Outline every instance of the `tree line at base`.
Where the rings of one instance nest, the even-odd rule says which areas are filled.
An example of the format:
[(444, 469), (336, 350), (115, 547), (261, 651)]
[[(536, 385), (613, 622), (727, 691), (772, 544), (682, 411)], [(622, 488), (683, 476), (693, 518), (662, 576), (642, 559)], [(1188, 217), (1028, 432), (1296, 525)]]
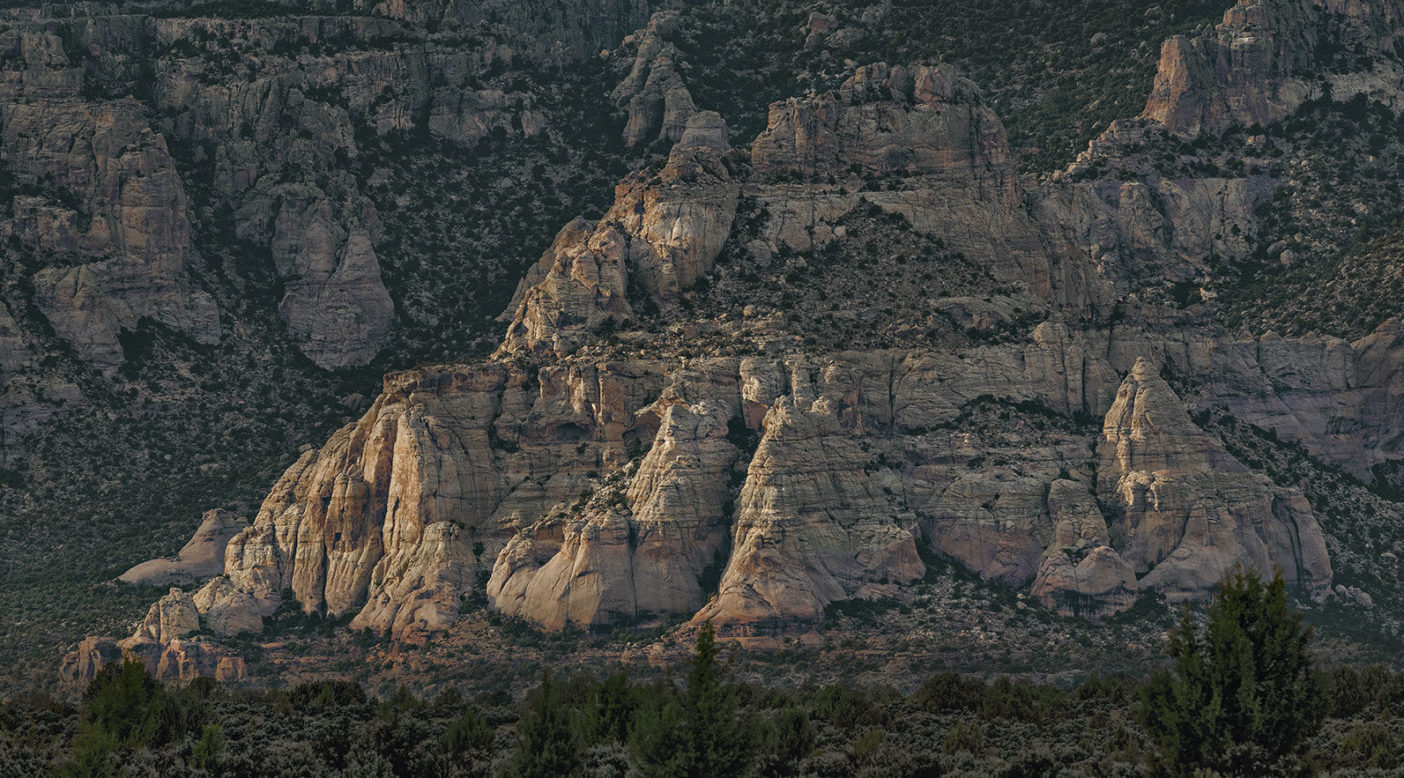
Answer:
[(468, 700), (452, 689), (425, 701), (403, 688), (384, 700), (371, 699), (355, 682), (325, 681), (281, 691), (230, 690), (207, 678), (168, 689), (132, 661), (105, 666), (75, 708), (40, 697), (0, 705), (0, 778), (24, 775), (105, 776), (109, 775), (624, 776), (703, 778), (708, 776), (1171, 775), (1346, 775), (1399, 767), (1404, 714), (1404, 676), (1380, 667), (1315, 669), (1308, 649), (1312, 634), (1289, 604), (1281, 576), (1269, 581), (1242, 569), (1227, 577), (1202, 616), (1187, 611), (1168, 639), (1170, 666), (1145, 679), (1094, 677), (1072, 690), (1003, 677), (991, 681), (952, 673), (938, 674), (908, 696), (891, 689), (837, 685), (785, 689), (729, 682), (729, 655), (708, 624), (700, 629), (692, 659), (682, 671), (642, 684), (621, 673), (605, 677), (544, 675), (521, 703), (499, 692)]

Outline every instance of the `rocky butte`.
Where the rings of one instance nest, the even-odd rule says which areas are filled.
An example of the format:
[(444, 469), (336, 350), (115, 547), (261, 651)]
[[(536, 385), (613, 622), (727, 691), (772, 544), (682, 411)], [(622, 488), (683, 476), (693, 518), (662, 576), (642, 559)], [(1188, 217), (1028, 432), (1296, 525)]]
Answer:
[[(1235, 336), (1184, 311), (1139, 299), (1146, 282), (1193, 283), (1210, 257), (1243, 258), (1278, 182), (1266, 175), (1096, 177), (1139, 139), (1280, 120), (1310, 97), (1322, 68), (1321, 14), (1366, 52), (1393, 52), (1400, 8), (1394, 2), (1241, 2), (1203, 33), (1167, 40), (1144, 116), (1116, 124), (1066, 172), (1038, 184), (1018, 176), (1003, 125), (976, 85), (945, 63), (860, 64), (837, 88), (770, 104), (766, 128), (743, 145), (689, 93), (665, 11), (636, 33), (637, 59), (613, 100), (627, 118), (624, 141), (672, 143), (664, 163), (625, 176), (604, 216), (567, 223), (518, 286), (497, 352), (480, 362), (390, 373), (366, 414), (296, 460), (247, 525), (227, 540), (219, 574), (191, 589), (171, 588), (127, 640), (89, 639), (62, 671), (76, 681), (126, 651), (166, 677), (238, 676), (242, 664), (218, 639), (258, 629), (280, 606), (351, 617), (350, 627), (408, 638), (449, 628), (468, 594), (482, 594), (493, 609), (546, 630), (656, 621), (710, 621), (730, 635), (807, 629), (835, 602), (890, 596), (923, 577), (927, 559), (939, 556), (1061, 612), (1099, 620), (1152, 593), (1173, 601), (1203, 597), (1234, 564), (1280, 570), (1301, 595), (1323, 600), (1332, 592), (1332, 562), (1317, 514), (1301, 491), (1252, 469), (1191, 414), (1213, 406), (1282, 437), (1341, 470), (1362, 475), (1395, 458), (1404, 389), (1404, 325), (1392, 320), (1361, 340)], [(24, 155), (112, 194), (87, 230), (45, 228), (34, 233), (82, 252), (97, 240), (124, 248), (119, 257), (39, 280), (54, 326), (101, 361), (110, 349), (110, 322), (155, 307), (197, 336), (219, 325), (180, 275), (189, 255), (179, 209), (162, 219), (133, 217), (151, 202), (181, 203), (178, 183), (165, 181), (162, 136), (114, 103), (99, 116), (59, 100), (47, 118), (8, 108), (4, 128), (43, 123), (93, 153)], [(382, 332), (384, 297), (370, 240), (377, 220), (350, 185), (274, 184), (257, 176), (267, 148), (250, 142), (219, 161), (220, 185), (242, 199), (240, 233), (270, 247), (288, 291), (280, 309), (299, 348), (321, 364), (363, 362)], [(941, 243), (911, 308), (846, 310), (836, 301), (866, 279), (863, 255), (838, 251), (881, 227)], [(195, 75), (171, 71), (157, 82), (191, 109), (182, 132), (215, 133), (233, 110), (282, 110), (354, 154), (337, 114), (308, 108), (287, 75), (251, 75), (250, 94), (193, 95)], [(809, 315), (859, 315), (850, 328), (909, 334), (879, 347), (812, 342), (760, 296), (716, 303), (756, 268), (785, 263), (825, 292), (791, 301)], [(1360, 68), (1330, 75), (1333, 90), (1398, 102), (1398, 62), (1363, 56)], [(487, 97), (426, 92), (396, 96), (428, 110), (445, 138), (470, 133), (447, 106)], [(438, 53), (422, 63), (366, 63), (366, 83), (403, 68), (454, 72)], [(135, 266), (162, 280), (121, 298), (109, 291)], [(30, 223), (66, 225), (71, 216), (35, 202)], [(147, 171), (138, 187), (122, 178), (133, 166)], [(839, 260), (797, 264), (833, 248)], [(111, 145), (138, 157), (111, 164)]]

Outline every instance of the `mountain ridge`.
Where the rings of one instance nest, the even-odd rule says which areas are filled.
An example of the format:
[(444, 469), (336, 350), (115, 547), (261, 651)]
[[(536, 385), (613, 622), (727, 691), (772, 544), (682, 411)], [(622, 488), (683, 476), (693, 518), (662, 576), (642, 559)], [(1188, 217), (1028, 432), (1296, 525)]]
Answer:
[[(278, 375), (294, 375), (323, 426), (292, 418), (279, 457), (310, 444), (270, 493), (226, 558), (225, 575), (196, 593), (168, 592), (125, 646), (167, 677), (244, 672), (212, 633), (235, 637), (292, 608), (330, 615), (410, 643), (445, 631), (472, 601), (550, 629), (709, 618), (739, 634), (763, 636), (820, 622), (835, 603), (903, 594), (942, 556), (1058, 611), (1099, 618), (1132, 606), (1137, 592), (1197, 596), (1232, 561), (1283, 565), (1308, 597), (1332, 597), (1331, 530), (1298, 490), (1239, 460), (1186, 412), (1227, 411), (1367, 483), (1392, 469), (1398, 322), (1390, 317), (1352, 343), (1325, 335), (1230, 332), (1218, 302), (1265, 262), (1297, 263), (1312, 239), (1327, 252), (1345, 249), (1335, 232), (1293, 236), (1290, 219), (1325, 220), (1282, 159), (1321, 158), (1285, 130), (1302, 111), (1336, 111), (1357, 93), (1390, 111), (1398, 66), (1387, 23), (1395, 4), (1240, 3), (1216, 27), (1167, 41), (1143, 116), (1117, 121), (1065, 170), (1040, 179), (1027, 175), (984, 91), (947, 62), (836, 65), (812, 91), (769, 103), (764, 128), (746, 138), (722, 117), (760, 110), (707, 103), (719, 95), (688, 37), (701, 10), (613, 4), (564, 50), (541, 46), (536, 27), (501, 17), (484, 27), (432, 5), (355, 8), (381, 16), (249, 20), (149, 17), (16, 34), (4, 132), (15, 189), (9, 214), (16, 239), (35, 256), (63, 250), (72, 264), (31, 272), (33, 310), (1, 321), (10, 451), (51, 422), (44, 397), (88, 398), (91, 368), (118, 383), (164, 348), (224, 349), (210, 335), (266, 317)], [(582, 191), (605, 180), (581, 219), (555, 221), (556, 239), (510, 294), (511, 262), (409, 255), (433, 226), (411, 212), (450, 213), (477, 181), (436, 199), (394, 193), (405, 177), (378, 157), (393, 143), (412, 143), (414, 165), (521, 150), (523, 169), (566, 170)], [(76, 116), (66, 142), (102, 145), (112, 133), (89, 106), (102, 105), (164, 204), (169, 225), (147, 238), (150, 193), (115, 174), (27, 151), (30, 89)], [(437, 333), (471, 320), (451, 341), (494, 356), (473, 365), (390, 374), (374, 402), (369, 379), (402, 345), (435, 353)], [(792, 29), (808, 58), (847, 50), (882, 27), (881, 17), (837, 15)], [(506, 338), (433, 279), (460, 285), (478, 261), (506, 304)], [(561, 150), (572, 112), (615, 112), (619, 124), (577, 143), (608, 149), (586, 178)], [(149, 301), (213, 284), (219, 318), (152, 320)], [(1176, 421), (1155, 468), (1104, 455), (1162, 416)], [(29, 324), (37, 315), (74, 361), (71, 373), (36, 368)], [(611, 78), (598, 106), (574, 105), (552, 90), (597, 67)], [(1118, 396), (1135, 373), (1156, 407), (1126, 424), (1113, 424)], [(86, 641), (64, 670), (75, 681), (118, 654), (113, 641)], [(110, 274), (149, 261), (160, 270), (148, 288)], [(1383, 188), (1347, 207), (1388, 214)], [(155, 69), (147, 102), (119, 96)], [(498, 216), (505, 224), (537, 223), (521, 202)], [(1014, 433), (998, 429), (999, 413), (1020, 419)], [(506, 231), (477, 246), (513, 245)], [(1187, 515), (1193, 531), (1164, 534)]]

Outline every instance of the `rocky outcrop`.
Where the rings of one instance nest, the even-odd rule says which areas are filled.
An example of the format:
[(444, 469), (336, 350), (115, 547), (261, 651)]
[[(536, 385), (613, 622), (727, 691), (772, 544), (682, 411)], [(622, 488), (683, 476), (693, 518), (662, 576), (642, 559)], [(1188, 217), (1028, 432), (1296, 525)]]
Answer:
[(1088, 485), (1063, 479), (1051, 483), (1047, 496), (1047, 506), (1054, 525), (1054, 538), (1041, 560), (1032, 593), (1042, 604), (1063, 614), (1094, 618), (1128, 609), (1132, 605), (1140, 587), (1134, 570), (1111, 545), (1112, 541), (1105, 518)]
[(727, 482), (740, 453), (726, 438), (733, 409), (706, 399), (697, 405), (665, 404), (654, 445), (639, 464), (626, 466), (616, 481), (597, 491), (578, 514), (559, 523), (547, 518), (532, 529), (517, 535), (498, 558), (486, 592), (499, 610), (554, 630), (569, 624), (586, 627), (695, 610), (705, 602), (707, 570), (719, 572), (728, 543), (729, 501), (734, 489)]
[(733, 533), (733, 548), (716, 599), (697, 615), (698, 620), (747, 625), (819, 620), (829, 602), (882, 596), (924, 575), (925, 567), (918, 556), (915, 529), (918, 517), (902, 505), (900, 479), (884, 468), (881, 478), (869, 478), (867, 469), (855, 466), (866, 460), (858, 434), (866, 423), (861, 406), (820, 396), (805, 406), (802, 385), (795, 397), (779, 397), (764, 418), (765, 435), (749, 465)]
[[(1247, 257), (1255, 245), (1259, 209), (1270, 200), (1277, 183), (1268, 177), (1171, 179), (1152, 173), (1141, 179), (1077, 180), (1077, 171), (1099, 157), (1097, 149), (1082, 156), (1060, 183), (1040, 189), (1035, 213), (1045, 233), (1045, 241), (1073, 258), (1072, 265), (1091, 269), (1097, 282), (1109, 284), (1122, 296), (1149, 285), (1201, 281), (1219, 270), (1214, 263)], [(1102, 139), (1108, 143), (1134, 143), (1144, 128), (1115, 126)]]
[(95, 637), (86, 638), (64, 658), (59, 670), (60, 679), (70, 687), (80, 689), (90, 683), (104, 665), (125, 660), (140, 661), (158, 681), (187, 682), (199, 677), (211, 677), (222, 682), (238, 681), (247, 678), (247, 667), (243, 658), (227, 648), (203, 637), (158, 640), (140, 633), (124, 640)]
[[(521, 8), (502, 8), (485, 15), (450, 4), (435, 11), (382, 8), (385, 15), (415, 23), (469, 24), (487, 36), (470, 47), (429, 41), (424, 31), (393, 19), (343, 15), (257, 18), (99, 16), (14, 25), (0, 46), (7, 79), (0, 92), (6, 134), (1, 151), (23, 192), (15, 199), (14, 231), (26, 244), (59, 260), (35, 279), (35, 298), (59, 335), (73, 343), (85, 360), (109, 372), (123, 363), (118, 335), (150, 318), (208, 344), (220, 336), (217, 307), (195, 281), (200, 260), (192, 251), (190, 208), (166, 146), (180, 149), (201, 197), (207, 227), (231, 218), (235, 236), (267, 249), (284, 294), (277, 309), (294, 342), (320, 367), (337, 369), (366, 364), (384, 347), (394, 314), (375, 248), (384, 240), (375, 208), (361, 190), (359, 160), (365, 140), (422, 133), (436, 140), (468, 148), (491, 136), (534, 136), (547, 126), (533, 92), (509, 89), (494, 73), (515, 64), (572, 61), (610, 47), (646, 18), (647, 6), (627, 2), (608, 11), (594, 3), (557, 6), (548, 15), (552, 38), (537, 40), (541, 18), (505, 25)], [(84, 181), (81, 191), (66, 191), (67, 181)], [(139, 93), (143, 101), (108, 98)], [(107, 160), (108, 149), (121, 150), (122, 158)], [(69, 160), (39, 158), (67, 154)]]
[[(698, 612), (719, 581), (722, 595), (709, 613), (720, 622), (767, 622), (817, 617), (829, 601), (880, 594), (921, 574), (916, 527), (922, 520), (953, 522), (957, 503), (974, 512), (985, 493), (955, 491), (933, 502), (922, 485), (952, 463), (905, 472), (881, 465), (863, 448), (895, 429), (929, 428), (958, 418), (964, 405), (984, 394), (1039, 400), (1057, 408), (1105, 410), (1111, 388), (1086, 387), (1083, 377), (1102, 375), (1050, 332), (1043, 347), (986, 349), (966, 357), (986, 364), (999, 385), (953, 370), (959, 359), (935, 355), (851, 354), (820, 362), (719, 359), (690, 363), (569, 361), (530, 375), (509, 362), (390, 376), (382, 396), (364, 418), (294, 464), (265, 501), (254, 524), (229, 543), (224, 573), (192, 598), (206, 628), (225, 634), (250, 628), (280, 605), (286, 589), (308, 610), (356, 614), (352, 624), (404, 636), (452, 622), (460, 597), (480, 586), (500, 610), (550, 628)], [(1041, 471), (1048, 480), (1087, 451), (1085, 441), (1059, 445)], [(744, 584), (754, 574), (776, 577), (776, 585), (755, 599)], [(1012, 578), (1026, 584), (1044, 545), (1028, 544), (1026, 572)], [(763, 430), (759, 451), (751, 458), (744, 439)], [(774, 548), (808, 548), (792, 562)], [(1043, 489), (1033, 477), (1028, 490), (1041, 505)], [(929, 447), (949, 446), (944, 432)], [(1008, 499), (1000, 505), (1013, 513), (1021, 507)], [(812, 532), (830, 539), (812, 547)], [(649, 452), (635, 461), (630, 446)], [(921, 496), (920, 507), (900, 507)]]
[(102, 667), (122, 660), (122, 652), (113, 639), (101, 637), (88, 637), (81, 641), (74, 651), (67, 654), (60, 665), (59, 674), (61, 680), (72, 687), (82, 687), (94, 678)]
[[(246, 206), (240, 216), (246, 226), (242, 236), (264, 238), (253, 225), (269, 225), (266, 240), (285, 292), (278, 311), (303, 352), (320, 366), (331, 369), (367, 363), (377, 354), (389, 330), (394, 311), (393, 304), (382, 282), (378, 260), (369, 234), (357, 218), (340, 225), (332, 202), (318, 188), (301, 185), (277, 186), (267, 200), (261, 198)], [(269, 206), (274, 216), (264, 222), (252, 213), (263, 206)]]
[[(1234, 563), (1273, 568), (1314, 596), (1326, 591), (1332, 572), (1320, 530), (1303, 496), (1251, 472), (1192, 421), (1154, 364), (1222, 375), (1221, 381), (1257, 381), (1246, 365), (1218, 362), (1213, 341), (1092, 339), (1046, 321), (1024, 344), (982, 345), (956, 352), (901, 351), (688, 360), (598, 362), (578, 356), (528, 372), (514, 359), (392, 375), (368, 414), (295, 463), (266, 500), (254, 524), (229, 542), (223, 574), (192, 595), (174, 592), (156, 606), (134, 640), (171, 645), (198, 629), (224, 635), (253, 630), (291, 594), (305, 610), (354, 614), (352, 624), (408, 639), (452, 624), (463, 596), (481, 591), (495, 608), (548, 630), (693, 616), (742, 633), (820, 619), (831, 602), (893, 594), (926, 571), (918, 552), (922, 546), (981, 575), (1026, 590), (1047, 607), (1092, 618), (1125, 609), (1144, 590), (1176, 599), (1203, 596)], [(1106, 417), (1096, 441), (1071, 420), (1076, 417)], [(1150, 350), (1160, 361), (1119, 366), (1135, 349)]]
[(1315, 456), (1368, 482), (1374, 467), (1398, 458), (1399, 413), (1398, 401), (1404, 381), (1404, 323), (1391, 319), (1355, 343), (1328, 336), (1283, 337), (1270, 333), (1257, 338), (1233, 339), (1186, 332), (1156, 334), (1139, 327), (1119, 328), (1093, 350), (1105, 349), (1106, 360), (1119, 371), (1129, 371), (1141, 355), (1152, 363), (1165, 365), (1194, 389), (1185, 399), (1199, 408), (1221, 407), (1245, 422), (1303, 446)]
[(1139, 360), (1123, 383), (1107, 416), (1098, 445), (1098, 495), (1116, 514), (1111, 534), (1120, 537), (1121, 555), (1137, 572), (1141, 588), (1161, 590), (1173, 599), (1207, 592), (1235, 566), (1241, 564), (1268, 574), (1277, 567), (1288, 581), (1319, 597), (1330, 587), (1331, 569), (1323, 537), (1307, 502), (1298, 491), (1280, 487), (1253, 473), (1192, 422), (1175, 394), (1147, 361)]
[[(549, 630), (688, 617), (742, 633), (819, 620), (833, 602), (893, 595), (925, 574), (924, 551), (946, 558), (987, 579), (1028, 591), (1046, 607), (1095, 619), (1127, 608), (1147, 590), (1176, 600), (1205, 596), (1234, 565), (1275, 568), (1312, 597), (1326, 593), (1333, 575), (1321, 530), (1303, 494), (1253, 472), (1189, 417), (1186, 406), (1222, 408), (1345, 466), (1364, 467), (1395, 457), (1400, 326), (1395, 322), (1354, 345), (1326, 338), (1231, 340), (1188, 314), (1140, 303), (1133, 293), (1148, 282), (1192, 282), (1207, 271), (1211, 256), (1242, 257), (1254, 242), (1253, 211), (1272, 194), (1272, 182), (1254, 178), (1079, 180), (1072, 174), (1030, 191), (1019, 183), (1002, 127), (975, 87), (946, 67), (862, 66), (834, 92), (778, 102), (751, 150), (750, 179), (740, 181), (719, 115), (693, 111), (662, 168), (629, 175), (602, 220), (570, 222), (519, 286), (502, 348), (481, 364), (392, 373), (371, 410), (289, 467), (248, 527), (228, 543), (223, 573), (192, 595), (172, 591), (132, 638), (146, 651), (190, 643), (191, 633), (255, 631), (280, 606), (352, 617), (351, 625), (406, 639), (451, 625), (466, 595), (481, 593), (496, 610)], [(742, 322), (680, 305), (731, 240), (741, 263), (821, 248), (840, 235), (841, 218), (861, 207), (892, 216), (889, 226), (933, 235), (989, 276), (991, 292), (921, 302), (931, 346), (827, 352), (742, 310)], [(225, 165), (247, 200), (242, 230), (271, 245), (288, 281), (314, 275), (325, 289), (358, 230), (373, 244), (375, 214), (357, 206), (355, 188), (258, 181), (255, 163)], [(676, 72), (658, 16), (621, 91), (634, 143), (672, 135), (684, 111), (667, 108)], [(348, 308), (373, 308), (371, 284), (347, 283)], [(834, 283), (862, 283), (863, 267), (825, 266)], [(1275, 103), (1228, 97), (1233, 109), (1274, 111)], [(1183, 401), (1159, 374), (1163, 367), (1183, 380)], [(73, 660), (77, 668), (102, 658), (95, 645)], [(1148, 120), (1113, 128), (1116, 133), (1151, 132)], [(671, 335), (629, 330), (639, 318)], [(1183, 125), (1198, 131), (1218, 107)], [(749, 218), (732, 230), (742, 201)]]
[[(1154, 84), (1143, 115), (1178, 134), (1193, 135), (1234, 125), (1266, 125), (1290, 114), (1309, 98), (1320, 96), (1326, 83), (1337, 100), (1361, 92), (1389, 104), (1397, 104), (1404, 95), (1399, 88), (1400, 70), (1393, 53), (1401, 40), (1400, 23), (1404, 8), (1392, 0), (1286, 0), (1241, 0), (1224, 14), (1222, 23), (1194, 36), (1175, 36), (1164, 42)], [(1340, 52), (1340, 62), (1332, 52)]]
[[(226, 572), (195, 595), (208, 622), (214, 612), (227, 625), (256, 620), (278, 608), (286, 589), (307, 609), (335, 614), (356, 612), (353, 625), (404, 634), (441, 627), (455, 618), (460, 596), (475, 586), (519, 526), (545, 514), (550, 507), (572, 499), (591, 482), (586, 473), (619, 464), (624, 435), (642, 401), (640, 389), (653, 381), (627, 367), (612, 373), (581, 365), (573, 369), (542, 369), (538, 384), (507, 364), (489, 364), (453, 373), (407, 373), (387, 377), (386, 392), (361, 421), (338, 432), (322, 451), (310, 451), (289, 469), (262, 506), (253, 526), (232, 540), (226, 552)], [(222, 633), (233, 628), (210, 621), (211, 628)]]
[(117, 642), (122, 655), (140, 661), (157, 681), (187, 682), (200, 677), (209, 677), (222, 682), (240, 681), (247, 677), (247, 667), (244, 659), (229, 649), (205, 638), (175, 639), (168, 642), (160, 642), (134, 638)]
[[(1226, 12), (1221, 24), (1165, 41), (1153, 90), (1140, 119), (1114, 121), (1075, 162), (1035, 192), (1035, 209), (1050, 250), (1071, 257), (1062, 267), (1081, 271), (1083, 283), (1093, 290), (1100, 282), (1113, 285), (1116, 297), (1151, 292), (1162, 297), (1172, 288), (1179, 297), (1249, 257), (1260, 245), (1264, 211), (1283, 183), (1266, 174), (1273, 167), (1251, 165), (1247, 176), (1188, 174), (1176, 169), (1174, 143), (1163, 136), (1166, 131), (1182, 136), (1215, 133), (1231, 127), (1265, 126), (1290, 116), (1309, 100), (1327, 98), (1342, 101), (1359, 94), (1395, 107), (1401, 104), (1403, 71), (1394, 52), (1400, 40), (1398, 21), (1404, 8), (1391, 0), (1365, 3), (1243, 0)], [(1195, 167), (1207, 162), (1192, 157), (1181, 161)]]
[(767, 129), (752, 144), (752, 163), (759, 179), (771, 181), (793, 177), (814, 178), (861, 176), (907, 176), (950, 173), (972, 175), (996, 189), (1014, 184), (1009, 151), (1002, 124), (984, 102), (977, 87), (948, 66), (892, 66), (878, 64), (861, 67), (835, 91), (811, 98), (794, 98), (771, 105)]
[(839, 220), (857, 208), (874, 206), (887, 213), (900, 215), (915, 231), (939, 237), (946, 245), (976, 262), (997, 281), (1036, 298), (1056, 299), (1079, 315), (1097, 313), (1110, 307), (1109, 293), (1093, 275), (1065, 259), (1062, 244), (1047, 245), (1028, 207), (1001, 122), (984, 100), (978, 88), (948, 65), (892, 66), (880, 64), (859, 67), (836, 91), (771, 104), (767, 127), (751, 146), (753, 174), (746, 191), (767, 218), (752, 251), (769, 253), (782, 246), (797, 251), (815, 250), (834, 240)]
[(144, 620), (138, 623), (133, 637), (139, 639), (167, 643), (177, 638), (181, 638), (198, 631), (200, 627), (199, 613), (192, 597), (178, 587), (173, 587), (169, 593), (151, 606)]
[(160, 586), (174, 584), (198, 583), (218, 575), (224, 571), (224, 550), (230, 540), (249, 525), (246, 520), (223, 510), (212, 510), (205, 513), (195, 533), (175, 557), (150, 560), (136, 565), (117, 577), (123, 583)]
[(1139, 587), (1134, 571), (1118, 552), (1104, 541), (1101, 545), (1061, 546), (1051, 548), (1042, 561), (1031, 593), (1043, 605), (1063, 615), (1095, 619), (1129, 609), (1134, 603)]
[(675, 142), (682, 138), (688, 120), (697, 110), (691, 95), (677, 70), (678, 49), (665, 39), (678, 28), (681, 19), (675, 11), (665, 11), (654, 15), (646, 28), (625, 39), (625, 45), (637, 43), (637, 50), (630, 71), (611, 93), (611, 101), (628, 117), (622, 138), (627, 146), (634, 146), (657, 139)]
[(196, 259), (191, 242), (191, 228), (184, 189), (163, 139), (145, 122), (141, 106), (132, 99), (92, 104), (68, 97), (39, 101), (0, 104), (0, 155), (19, 186), (31, 193), (14, 196), (14, 221), (6, 225), (10, 235), (32, 251), (53, 258), (33, 278), (35, 301), (58, 335), (69, 342), (87, 362), (110, 372), (124, 362), (119, 336), (145, 319), (155, 320), (206, 344), (218, 341), (221, 321), (212, 297), (192, 281), (187, 272)]
[[(724, 159), (729, 149), (724, 121), (712, 111), (692, 115), (682, 136), (655, 177), (645, 172), (633, 174), (617, 187), (615, 203), (597, 225), (578, 218), (559, 233), (554, 244), (520, 284), (510, 311), (514, 311), (501, 351), (527, 350), (537, 353), (569, 354), (581, 339), (633, 317), (633, 304), (674, 305), (679, 292), (708, 271), (729, 235), (741, 187), (734, 181)], [(631, 301), (627, 294), (632, 282), (648, 297)]]

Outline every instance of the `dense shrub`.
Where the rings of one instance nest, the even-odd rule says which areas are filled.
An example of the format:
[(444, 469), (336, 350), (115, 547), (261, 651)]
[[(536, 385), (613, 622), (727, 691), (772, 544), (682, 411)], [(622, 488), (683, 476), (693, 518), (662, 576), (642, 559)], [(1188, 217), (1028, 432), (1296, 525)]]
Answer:
[(728, 653), (708, 626), (700, 630), (691, 661), (643, 682), (623, 674), (547, 673), (520, 702), (504, 694), (482, 694), (470, 700), (451, 687), (428, 700), (404, 686), (378, 700), (352, 681), (318, 681), (283, 691), (233, 690), (206, 679), (170, 688), (155, 682), (139, 662), (104, 667), (75, 709), (41, 696), (0, 702), (0, 778), (50, 773), (71, 775), (450, 776), (611, 775), (680, 776), (928, 776), (952, 773), (1013, 776), (1187, 773), (1202, 766), (1230, 775), (1398, 770), (1404, 721), (1398, 704), (1404, 676), (1385, 667), (1335, 668), (1313, 673), (1305, 653), (1310, 634), (1286, 603), (1284, 586), (1241, 572), (1225, 582), (1201, 624), (1190, 615), (1169, 636), (1172, 670), (1148, 679), (1094, 676), (1069, 687), (1004, 676), (990, 679), (940, 672), (909, 693), (878, 686), (773, 687), (741, 685), (730, 679)]
[(1255, 773), (1295, 756), (1322, 721), (1322, 697), (1307, 649), (1312, 631), (1301, 624), (1301, 614), (1290, 609), (1281, 573), (1265, 584), (1254, 570), (1239, 568), (1222, 582), (1209, 607), (1207, 623), (1201, 631), (1187, 610), (1179, 626), (1170, 633), (1168, 652), (1174, 660), (1174, 672), (1156, 674), (1146, 687), (1139, 716), (1168, 759), (1177, 769), (1211, 768), (1235, 774)]

